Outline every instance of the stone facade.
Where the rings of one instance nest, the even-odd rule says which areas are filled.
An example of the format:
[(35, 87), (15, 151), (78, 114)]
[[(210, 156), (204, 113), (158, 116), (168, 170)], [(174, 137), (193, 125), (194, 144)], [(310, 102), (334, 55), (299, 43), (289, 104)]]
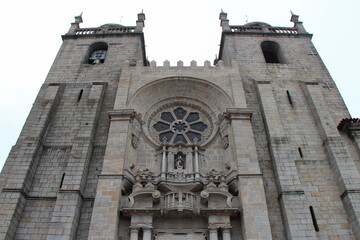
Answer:
[(63, 36), (63, 44), (42, 87), (16, 144), (12, 149), (0, 176), (0, 239), (93, 239), (143, 240), (180, 239), (238, 240), (253, 239), (360, 239), (360, 121), (350, 117), (343, 100), (311, 41), (312, 35), (306, 32), (297, 15), (291, 17), (294, 27), (273, 27), (267, 23), (255, 22), (240, 26), (230, 26), (225, 12), (220, 15), (222, 34), (219, 55), (212, 66), (208, 60), (201, 67), (194, 61), (186, 67), (181, 60), (173, 67), (167, 60), (160, 68), (155, 61), (147, 62), (143, 30), (146, 14), (140, 13), (135, 27), (107, 24), (94, 28), (80, 28), (81, 16), (76, 17), (68, 33)]

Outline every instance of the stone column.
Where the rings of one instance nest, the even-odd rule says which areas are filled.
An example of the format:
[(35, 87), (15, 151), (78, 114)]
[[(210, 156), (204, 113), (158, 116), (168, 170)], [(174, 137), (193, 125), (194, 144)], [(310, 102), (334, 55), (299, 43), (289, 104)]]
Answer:
[(283, 128), (280, 115), (278, 111), (277, 103), (275, 99), (272, 86), (269, 81), (263, 81), (261, 82), (257, 82), (257, 92), (262, 116), (264, 120), (265, 128), (269, 144), (270, 155), (272, 160), (277, 187), (279, 195), (278, 197), (280, 204), (284, 226), (286, 233), (287, 239), (300, 239), (304, 238), (315, 237), (316, 233), (313, 227), (304, 192), (302, 188), (295, 163), (295, 157), (292, 150), (290, 139), (287, 137)]
[(213, 229), (209, 229), (209, 234), (210, 240), (218, 240), (218, 229), (216, 228), (211, 228)]
[(195, 178), (198, 179), (200, 178), (199, 169), (199, 157), (198, 146), (195, 146), (194, 149), (194, 156), (195, 154), (194, 161), (194, 166), (195, 174)]
[(193, 157), (192, 148), (188, 148), (186, 154), (186, 173), (192, 173), (194, 172), (193, 165)]
[(226, 228), (222, 229), (222, 236), (223, 240), (231, 240), (231, 235), (230, 230), (231, 229)]
[(173, 148), (169, 148), (168, 150), (168, 154), (167, 167), (168, 167), (167, 171), (169, 172), (174, 170), (174, 150)]
[(218, 232), (218, 229), (216, 228), (210, 228), (209, 231), (209, 236), (210, 240), (218, 240), (218, 234), (217, 236)]
[(130, 239), (131, 240), (138, 240), (139, 229), (137, 228), (131, 228)]
[(136, 115), (133, 109), (119, 109), (109, 112), (110, 120), (111, 121), (110, 126), (108, 139), (106, 147), (102, 171), (99, 177), (96, 196), (92, 213), (89, 232), (89, 239), (92, 240), (98, 239), (109, 240), (118, 239), (119, 219), (119, 210), (121, 199), (121, 194), (123, 173), (126, 151), (131, 145), (131, 139), (130, 122)]
[(161, 178), (164, 179), (165, 179), (166, 174), (167, 170), (166, 161), (167, 163), (166, 158), (166, 146), (163, 146), (162, 151), (162, 159), (161, 174)]
[(151, 240), (152, 233), (152, 229), (150, 228), (143, 228), (143, 240)]
[(304, 83), (302, 87), (306, 97), (310, 109), (315, 122), (318, 128), (331, 167), (333, 171), (341, 192), (341, 198), (348, 216), (348, 220), (352, 229), (356, 239), (360, 239), (360, 176), (353, 159), (350, 154), (346, 143), (338, 132), (337, 127), (328, 109), (328, 105), (322, 93), (322, 87), (315, 83)]
[(226, 115), (229, 132), (228, 134), (223, 133), (223, 135), (228, 135), (233, 139), (231, 147), (235, 153), (235, 158), (237, 162), (239, 199), (242, 207), (241, 212), (241, 220), (243, 239), (272, 239), (270, 224), (267, 207), (263, 181), (258, 160), (255, 141), (253, 133), (251, 121), (252, 109), (242, 108), (234, 108), (226, 110)]

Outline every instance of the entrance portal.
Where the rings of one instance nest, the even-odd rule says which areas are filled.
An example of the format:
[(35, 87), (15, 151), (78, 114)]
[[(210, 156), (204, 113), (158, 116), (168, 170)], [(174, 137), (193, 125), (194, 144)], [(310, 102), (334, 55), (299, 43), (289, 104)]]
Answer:
[(205, 238), (204, 234), (200, 233), (189, 233), (185, 234), (167, 233), (158, 233), (156, 238), (154, 239), (159, 240), (204, 240)]

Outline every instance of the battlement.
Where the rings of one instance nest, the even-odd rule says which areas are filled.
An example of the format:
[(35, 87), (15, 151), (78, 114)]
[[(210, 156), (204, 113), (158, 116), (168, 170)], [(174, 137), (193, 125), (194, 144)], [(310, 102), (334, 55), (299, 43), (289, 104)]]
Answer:
[[(152, 62), (151, 60), (150, 65), (148, 65), (144, 66), (143, 62), (144, 61), (140, 60), (135, 63), (134, 65), (133, 63), (129, 61), (125, 61), (123, 66), (124, 68), (135, 67), (141, 67), (160, 68), (192, 68), (217, 68), (221, 68), (225, 67), (223, 61), (221, 60), (217, 61), (216, 65), (212, 66), (211, 65), (210, 61), (206, 60), (203, 66), (199, 66), (197, 65), (197, 61), (194, 60), (190, 62), (190, 66), (184, 66), (184, 64), (182, 60), (178, 61), (176, 66), (170, 66), (170, 61), (166, 60), (163, 62), (163, 66), (157, 66), (157, 62), (153, 60)], [(237, 67), (238, 65), (237, 61), (232, 61), (231, 64), (232, 67)]]

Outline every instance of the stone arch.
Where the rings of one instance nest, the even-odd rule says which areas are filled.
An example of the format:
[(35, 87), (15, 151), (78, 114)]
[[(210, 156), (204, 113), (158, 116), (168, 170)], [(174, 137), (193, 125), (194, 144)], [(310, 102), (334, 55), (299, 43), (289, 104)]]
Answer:
[(128, 102), (128, 108), (134, 109), (138, 112), (145, 114), (148, 112), (151, 107), (159, 103), (168, 99), (180, 100), (185, 99), (192, 101), (200, 102), (206, 105), (206, 107), (211, 109), (216, 116), (223, 113), (227, 108), (231, 108), (234, 104), (233, 101), (227, 93), (217, 85), (206, 80), (189, 77), (169, 77), (150, 82), (139, 89), (133, 94)]
[(261, 42), (261, 47), (266, 64), (267, 63), (278, 63), (282, 64), (286, 63), (286, 62), (279, 43), (273, 41), (269, 41), (268, 40)]
[(98, 41), (91, 44), (88, 49), (84, 62), (89, 64), (100, 63), (104, 63), (107, 51), (108, 51), (108, 45), (107, 43), (102, 41)]

